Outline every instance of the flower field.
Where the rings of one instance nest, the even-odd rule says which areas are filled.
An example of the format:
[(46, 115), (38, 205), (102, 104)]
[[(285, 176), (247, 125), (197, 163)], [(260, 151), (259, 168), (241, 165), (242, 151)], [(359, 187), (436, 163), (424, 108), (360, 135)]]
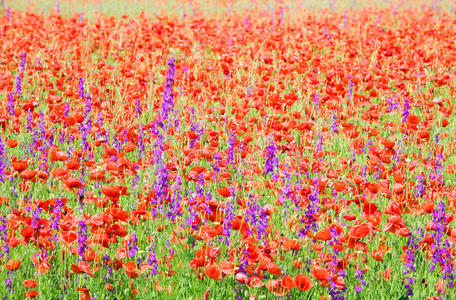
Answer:
[(456, 125), (456, 12), (451, 3), (438, 1), (383, 1), (327, 3), (288, 1), (160, 1), (6, 1), (0, 9), (0, 296), (4, 299), (354, 299), (455, 299)]

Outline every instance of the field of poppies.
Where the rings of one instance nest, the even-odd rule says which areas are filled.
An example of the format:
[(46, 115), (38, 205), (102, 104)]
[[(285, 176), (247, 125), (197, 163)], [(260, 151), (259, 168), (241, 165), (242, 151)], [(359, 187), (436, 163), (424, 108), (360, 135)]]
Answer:
[[(456, 85), (456, 12), (451, 3), (408, 1), (343, 2), (329, 1), (324, 8), (293, 1), (169, 1), (167, 7), (157, 11), (147, 10), (148, 1), (125, 1), (110, 13), (114, 1), (1, 1), (0, 18), (0, 296), (6, 299), (281, 299), (455, 299), (456, 125), (455, 109)], [(122, 14), (123, 5), (128, 5), (130, 14)]]

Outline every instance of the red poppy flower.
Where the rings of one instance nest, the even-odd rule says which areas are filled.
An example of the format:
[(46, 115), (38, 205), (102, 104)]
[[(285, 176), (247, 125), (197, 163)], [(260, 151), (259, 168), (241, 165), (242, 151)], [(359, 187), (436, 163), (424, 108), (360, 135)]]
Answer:
[(360, 239), (366, 236), (372, 232), (372, 230), (370, 226), (366, 224), (362, 224), (360, 225), (354, 225), (350, 228), (349, 233), (348, 233), (350, 237), (356, 239)]
[(20, 266), (22, 261), (18, 260), (9, 260), (6, 264), (5, 266), (8, 270), (13, 271), (17, 270)]
[(227, 187), (223, 187), (221, 188), (217, 188), (217, 192), (220, 196), (225, 197), (225, 198), (230, 196), (230, 191)]
[(24, 295), (25, 298), (34, 298), (38, 296), (39, 294), (40, 293), (36, 290), (30, 290), (32, 291), (25, 292)]
[(222, 278), (220, 270), (220, 268), (216, 266), (212, 265), (207, 265), (204, 270), (204, 272), (208, 277), (218, 281), (219, 280), (223, 279)]
[(303, 274), (297, 274), (295, 278), (295, 282), (296, 286), (299, 290), (304, 291), (311, 289), (313, 287), (313, 283), (311, 279), (307, 276)]
[(37, 281), (34, 279), (26, 279), (28, 280), (24, 280), (24, 283), (23, 281), (25, 287), (29, 288), (33, 288), (37, 286)]

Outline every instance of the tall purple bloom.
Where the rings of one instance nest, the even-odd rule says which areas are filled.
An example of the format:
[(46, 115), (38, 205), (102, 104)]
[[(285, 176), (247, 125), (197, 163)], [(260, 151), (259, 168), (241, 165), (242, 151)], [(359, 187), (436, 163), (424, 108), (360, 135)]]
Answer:
[[(334, 275), (345, 277), (345, 270), (338, 270), (338, 263), (337, 259), (339, 252), (335, 246), (340, 244), (339, 238), (339, 234), (335, 227), (331, 227), (330, 232), (331, 240), (327, 243), (333, 250), (331, 263), (330, 261), (329, 266), (329, 271), (330, 269)], [(344, 293), (347, 287), (344, 287), (342, 291), (338, 289), (335, 282), (331, 279), (330, 284), (329, 293), (332, 299), (337, 300), (344, 300), (345, 298)]]
[(435, 210), (433, 213), (433, 226), (434, 232), (432, 236), (434, 240), (433, 244), (431, 245), (432, 255), (432, 262), (431, 271), (440, 266), (443, 270), (443, 279), (448, 282), (447, 284), (449, 288), (454, 288), (454, 263), (450, 251), (450, 246), (447, 240), (443, 240), (445, 235), (447, 222), (445, 215), (446, 208), (443, 201), (439, 201)]
[(406, 279), (405, 287), (408, 292), (409, 299), (412, 299), (413, 295), (413, 290), (412, 288), (414, 284), (414, 278), (411, 274), (415, 272), (415, 259), (414, 254), (418, 249), (420, 242), (423, 237), (423, 232), (421, 228), (418, 228), (417, 235), (411, 234), (407, 242), (408, 249), (406, 251), (406, 261), (405, 265), (406, 269), (404, 272)]
[[(249, 194), (248, 196), (249, 198), (245, 215), (245, 219), (251, 226), (251, 228), (255, 228), (257, 232), (257, 238), (262, 239), (266, 236), (267, 232), (268, 220), (268, 216), (266, 212), (257, 201), (254, 196)], [(249, 230), (249, 234), (253, 233)]]
[(14, 95), (12, 91), (10, 94), (9, 92), (7, 106), (7, 111), (9, 116), (14, 116), (15, 114), (14, 97)]
[(273, 175), (275, 174), (274, 170), (277, 170), (279, 163), (277, 156), (276, 158), (276, 153), (277, 147), (274, 142), (274, 140), (271, 140), (270, 144), (266, 147), (266, 156), (265, 171), (265, 175), (266, 175), (272, 171)]
[(87, 226), (85, 222), (86, 221), (81, 220), (78, 224), (78, 255), (83, 259), (81, 260), (85, 260), (85, 256), (84, 255), (88, 247), (87, 238)]
[(0, 238), (3, 243), (2, 248), (0, 254), (0, 258), (6, 258), (7, 261), (9, 258), (9, 245), (7, 240), (8, 236), (7, 223), (7, 216), (3, 215), (0, 215)]
[(21, 57), (21, 61), (20, 65), (21, 69), (21, 72), (24, 72), (25, 71), (26, 61), (26, 54), (24, 51)]
[(79, 87), (78, 85), (79, 96), (82, 98), (84, 98), (85, 93), (84, 92), (84, 82), (82, 77), (80, 77), (79, 80)]
[(347, 95), (348, 100), (351, 100), (353, 95), (353, 83), (351, 79), (351, 75), (349, 78), (349, 83)]
[(128, 256), (130, 257), (134, 257), (136, 254), (138, 250), (138, 239), (135, 233), (132, 233), (131, 235), (131, 239), (129, 240), (127, 245), (128, 249)]
[(1, 136), (0, 137), (0, 180), (3, 184), (5, 180), (5, 170), (7, 166), (8, 161), (7, 156), (6, 148)]
[(158, 274), (158, 262), (156, 257), (156, 253), (155, 249), (151, 246), (149, 249), (148, 263), (152, 268), (150, 273), (152, 276)]
[(335, 133), (339, 132), (338, 131), (337, 126), (337, 116), (335, 112), (333, 112), (333, 122), (331, 126), (332, 131)]
[(137, 98), (135, 105), (135, 117), (138, 118), (141, 116), (142, 110), (141, 105), (140, 98)]
[(16, 94), (18, 98), (22, 98), (22, 87), (21, 78), (19, 74), (16, 77), (16, 83), (15, 81), (16, 89)]
[(418, 174), (417, 177), (417, 184), (415, 190), (415, 195), (416, 197), (420, 197), (424, 195), (425, 189), (423, 177), (421, 174)]
[(319, 182), (319, 178), (315, 177), (312, 182), (313, 184), (311, 191), (311, 193), (308, 197), (308, 202), (304, 216), (305, 217), (301, 219), (301, 223), (304, 224), (304, 228), (298, 233), (299, 237), (305, 237), (309, 231), (318, 229), (318, 226), (316, 222), (316, 219), (320, 210), (319, 205), (319, 187), (318, 189)]
[(160, 127), (164, 128), (166, 122), (168, 118), (169, 112), (173, 109), (174, 105), (173, 98), (174, 100), (173, 90), (175, 71), (175, 59), (171, 57), (168, 61), (168, 67), (166, 75), (165, 86), (163, 100), (160, 115)]
[(236, 164), (235, 163), (234, 153), (236, 141), (235, 135), (232, 133), (230, 133), (230, 136), (228, 142), (228, 147), (227, 162), (232, 165)]
[(402, 122), (404, 125), (407, 121), (408, 117), (410, 113), (409, 108), (410, 110), (409, 100), (407, 99), (405, 99), (403, 113), (403, 120)]

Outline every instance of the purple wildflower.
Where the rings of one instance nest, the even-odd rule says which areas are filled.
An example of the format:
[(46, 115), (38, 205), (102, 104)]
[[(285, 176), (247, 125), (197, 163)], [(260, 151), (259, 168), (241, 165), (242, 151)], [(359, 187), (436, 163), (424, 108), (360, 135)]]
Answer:
[(7, 240), (8, 236), (7, 221), (7, 216), (6, 216), (2, 214), (0, 217), (0, 239), (2, 240), (3, 244), (0, 254), (0, 258), (6, 257), (6, 260), (10, 259), (9, 258), (9, 250), (10, 252), (9, 245)]
[(351, 76), (349, 76), (349, 84), (348, 88), (347, 97), (350, 101), (351, 100), (353, 95), (353, 83), (351, 79)]
[(413, 291), (412, 287), (414, 284), (414, 278), (411, 273), (415, 272), (415, 264), (414, 266), (415, 260), (414, 253), (418, 250), (419, 244), (423, 236), (423, 232), (421, 228), (418, 228), (416, 237), (412, 232), (407, 242), (408, 249), (406, 251), (406, 258), (407, 260), (405, 264), (406, 269), (403, 274), (406, 276), (406, 280), (405, 287), (408, 291), (409, 300), (413, 295)]
[(314, 100), (313, 100), (316, 112), (317, 111), (319, 110), (319, 95), (317, 92), (314, 96)]
[(79, 96), (82, 98), (84, 98), (85, 93), (84, 92), (84, 82), (82, 77), (80, 77), (79, 80), (79, 87), (78, 85), (79, 91)]
[(148, 263), (152, 268), (150, 273), (152, 276), (158, 274), (158, 262), (156, 256), (156, 252), (152, 246), (149, 248), (149, 252)]
[(424, 195), (425, 189), (423, 177), (421, 174), (418, 174), (417, 177), (417, 183), (415, 191), (415, 196), (418, 197), (422, 197)]
[(173, 109), (174, 105), (173, 98), (174, 98), (173, 94), (173, 90), (175, 71), (175, 59), (171, 57), (168, 61), (168, 67), (166, 75), (164, 95), (160, 115), (160, 127), (164, 128), (163, 127), (168, 118), (169, 113)]
[(298, 233), (299, 237), (305, 237), (309, 231), (313, 230), (317, 230), (318, 226), (316, 222), (316, 218), (319, 212), (319, 195), (318, 182), (318, 177), (313, 178), (313, 184), (311, 193), (308, 197), (309, 201), (307, 205), (304, 217), (301, 221), (301, 223), (305, 224), (304, 228)]
[(10, 94), (9, 92), (7, 106), (7, 111), (9, 116), (14, 116), (15, 114), (14, 97), (14, 95), (12, 91)]
[(227, 163), (234, 165), (235, 163), (234, 153), (235, 151), (236, 138), (234, 134), (232, 133), (231, 132), (228, 142), (228, 146)]
[(407, 99), (405, 99), (404, 107), (403, 112), (403, 119), (402, 123), (405, 124), (407, 121), (408, 117), (410, 113), (409, 108), (410, 110), (409, 100)]
[(21, 57), (21, 62), (20, 64), (21, 72), (24, 72), (25, 71), (26, 61), (26, 54), (24, 51)]
[(444, 272), (443, 279), (448, 281), (448, 287), (453, 289), (454, 283), (454, 262), (453, 264), (450, 250), (450, 246), (447, 240), (443, 241), (445, 235), (446, 229), (445, 229), (447, 222), (445, 215), (446, 208), (443, 201), (439, 201), (435, 210), (433, 213), (433, 226), (434, 232), (432, 235), (434, 242), (431, 246), (432, 253), (432, 262), (431, 271), (433, 270), (438, 266), (442, 267)]
[(37, 207), (34, 212), (32, 216), (32, 218), (31, 225), (33, 229), (38, 230), (40, 227), (40, 218), (41, 208)]
[[(339, 234), (335, 227), (331, 227), (330, 232), (331, 240), (327, 243), (333, 250), (331, 263), (330, 261), (329, 266), (329, 270), (334, 274), (344, 277), (346, 273), (342, 270), (338, 271), (338, 263), (337, 259), (339, 252), (335, 246), (340, 244), (339, 237), (338, 239)], [(347, 289), (345, 286), (343, 290), (339, 290), (336, 286), (336, 283), (331, 279), (330, 284), (329, 293), (332, 299), (342, 300), (345, 299), (343, 292)]]
[(266, 156), (265, 171), (265, 175), (266, 175), (271, 172), (272, 172), (274, 176), (275, 172), (273, 171), (278, 169), (279, 162), (277, 157), (276, 156), (276, 152), (277, 148), (273, 140), (272, 139), (270, 143), (266, 148)]
[(138, 250), (138, 241), (137, 237), (135, 233), (132, 233), (131, 235), (131, 239), (129, 240), (127, 245), (128, 249), (128, 256), (130, 257), (134, 257), (136, 254)]
[(85, 222), (86, 221), (81, 220), (78, 224), (78, 255), (83, 259), (81, 260), (85, 260), (85, 256), (84, 255), (88, 247), (87, 240), (87, 226)]
[(137, 98), (135, 105), (135, 117), (138, 118), (141, 116), (142, 110), (141, 105), (140, 98)]
[(1, 135), (0, 138), (0, 180), (3, 184), (5, 180), (5, 170), (7, 166), (8, 161), (6, 149), (5, 143), (4, 145)]
[(333, 112), (333, 122), (331, 126), (331, 128), (334, 133), (337, 133), (338, 132), (337, 125), (337, 117), (336, 112)]
[(16, 84), (16, 94), (18, 98), (22, 98), (22, 87), (21, 78), (19, 74), (16, 77), (15, 86)]
[(221, 160), (221, 156), (217, 153), (215, 153), (214, 156), (213, 170), (218, 174), (220, 172), (220, 168), (219, 168)]
[[(268, 220), (268, 216), (266, 212), (256, 200), (253, 195), (248, 195), (249, 200), (245, 214), (245, 219), (251, 226), (251, 227), (256, 229), (258, 235), (257, 238), (262, 239), (266, 237), (267, 232)], [(250, 228), (248, 234), (251, 234)]]

